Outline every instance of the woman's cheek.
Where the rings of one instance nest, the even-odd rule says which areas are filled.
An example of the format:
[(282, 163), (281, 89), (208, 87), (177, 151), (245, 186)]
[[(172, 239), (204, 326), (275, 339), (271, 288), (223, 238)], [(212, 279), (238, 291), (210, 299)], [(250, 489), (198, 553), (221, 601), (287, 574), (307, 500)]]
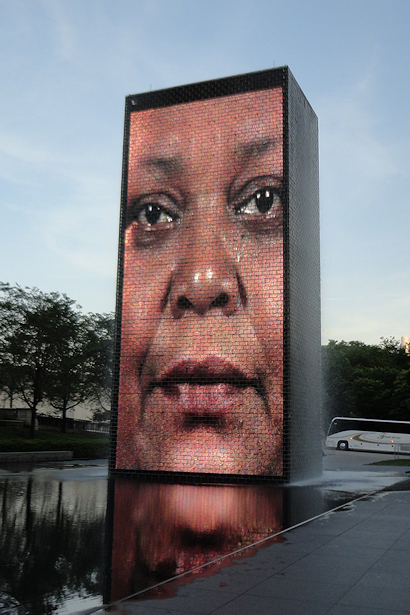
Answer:
[(166, 300), (171, 272), (170, 265), (156, 255), (152, 258), (134, 253), (125, 258), (124, 269), (123, 304), (122, 311), (122, 331), (121, 335), (123, 343), (127, 344), (126, 352), (138, 363), (143, 360), (164, 315), (166, 308)]
[(247, 310), (258, 340), (264, 351), (264, 355), (267, 361), (276, 363), (282, 360), (283, 346), (283, 271), (282, 242), (276, 242), (269, 250), (255, 250), (248, 252), (254, 256), (243, 267), (244, 283), (248, 301)]

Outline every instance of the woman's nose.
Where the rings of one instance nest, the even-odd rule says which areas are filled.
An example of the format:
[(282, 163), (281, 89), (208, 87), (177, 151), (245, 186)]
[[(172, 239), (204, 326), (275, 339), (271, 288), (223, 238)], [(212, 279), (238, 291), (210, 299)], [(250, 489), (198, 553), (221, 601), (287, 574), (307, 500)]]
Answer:
[(241, 284), (234, 254), (231, 253), (233, 247), (226, 237), (215, 228), (203, 230), (199, 227), (186, 231), (186, 235), (178, 260), (176, 270), (171, 284), (170, 297), (171, 310), (174, 317), (180, 319), (188, 310), (200, 315), (204, 315), (211, 310), (219, 310), (226, 316), (232, 316), (239, 305), (241, 297), (240, 288)]

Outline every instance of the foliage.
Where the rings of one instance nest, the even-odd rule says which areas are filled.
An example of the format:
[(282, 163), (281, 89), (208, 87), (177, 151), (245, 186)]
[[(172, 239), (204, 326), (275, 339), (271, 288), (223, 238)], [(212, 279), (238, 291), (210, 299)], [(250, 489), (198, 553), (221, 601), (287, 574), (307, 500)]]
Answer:
[(19, 286), (12, 287), (8, 284), (1, 284), (0, 317), (0, 344), (1, 360), (13, 377), (13, 389), (26, 403), (32, 412), (31, 429), (31, 436), (34, 437), (36, 413), (38, 404), (45, 399), (47, 383), (52, 367), (58, 356), (62, 353), (72, 334), (72, 328), (75, 321), (74, 302), (66, 296), (55, 293), (46, 294), (36, 289), (24, 289)]
[(88, 352), (93, 358), (90, 380), (91, 385), (89, 393), (89, 399), (94, 408), (93, 417), (94, 421), (104, 421), (109, 420), (110, 416), (111, 396), (111, 389), (113, 365), (114, 321), (113, 314), (97, 314), (88, 314), (89, 324), (89, 330), (90, 334)]
[(80, 305), (62, 293), (44, 293), (36, 288), (31, 289), (0, 283), (0, 388), (9, 398), (12, 408), (13, 397), (17, 396), (25, 401), (32, 413), (30, 437), (34, 437), (37, 407), (41, 402), (47, 401), (62, 414), (64, 431), (67, 410), (88, 400), (94, 403), (96, 399), (109, 399), (113, 330), (113, 316), (109, 314), (81, 314)]
[[(79, 314), (73, 326), (72, 332), (62, 352), (58, 354), (50, 372), (51, 377), (48, 382), (46, 389), (46, 396), (51, 405), (62, 413), (62, 431), (66, 432), (66, 417), (67, 411), (84, 402), (88, 401), (94, 405), (98, 402), (105, 412), (94, 418), (100, 420), (109, 419), (109, 407), (111, 387), (111, 372), (113, 336), (113, 317), (109, 314), (89, 314), (85, 316)], [(106, 407), (102, 407), (105, 401)]]
[(410, 368), (408, 369), (404, 369), (400, 371), (395, 380), (394, 401), (395, 399), (395, 417), (399, 420), (410, 420)]
[(410, 358), (394, 338), (382, 338), (379, 345), (367, 345), (359, 341), (341, 342), (330, 340), (328, 344), (322, 347), (323, 394), (324, 408), (324, 423), (327, 427), (334, 416), (359, 416), (367, 418), (410, 420)]
[[(11, 347), (10, 352), (6, 354), (4, 353), (0, 362), (0, 391), (5, 393), (9, 401), (9, 407), (13, 408), (13, 400), (17, 392), (17, 366), (16, 361), (17, 359)], [(13, 345), (11, 341), (9, 345)]]

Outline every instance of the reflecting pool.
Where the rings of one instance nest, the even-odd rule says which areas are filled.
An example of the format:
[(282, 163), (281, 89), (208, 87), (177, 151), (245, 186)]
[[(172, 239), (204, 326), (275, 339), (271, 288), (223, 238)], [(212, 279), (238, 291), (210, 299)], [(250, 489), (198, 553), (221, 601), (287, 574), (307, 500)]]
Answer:
[(189, 485), (142, 483), (130, 478), (107, 479), (107, 467), (101, 461), (82, 465), (72, 464), (0, 470), (1, 525), (0, 530), (0, 615), (50, 615), (55, 613), (66, 615), (82, 611), (141, 592), (137, 599), (172, 596), (177, 582), (163, 583), (177, 576), (186, 582), (204, 575), (209, 576), (232, 562), (232, 552), (236, 558), (253, 556), (258, 549), (274, 542), (286, 540), (281, 531), (351, 499), (353, 495), (309, 487), (284, 487), (264, 485)]
[(31, 470), (24, 469), (0, 474), (1, 523), (0, 528), (0, 613), (40, 615), (72, 613), (86, 607), (101, 604), (103, 583), (104, 538), (106, 511), (107, 478), (91, 470), (80, 472), (73, 467), (62, 469), (42, 467)]

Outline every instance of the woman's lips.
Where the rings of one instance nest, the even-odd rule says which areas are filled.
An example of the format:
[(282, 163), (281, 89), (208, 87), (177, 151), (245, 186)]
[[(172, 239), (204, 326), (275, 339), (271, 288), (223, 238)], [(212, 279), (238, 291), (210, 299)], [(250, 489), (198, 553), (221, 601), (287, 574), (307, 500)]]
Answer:
[(181, 384), (198, 385), (214, 385), (219, 383), (229, 385), (238, 388), (242, 388), (250, 386), (257, 388), (260, 384), (259, 378), (247, 369), (221, 358), (211, 356), (202, 360), (186, 359), (173, 364), (167, 367), (154, 378), (151, 383), (151, 388), (158, 386), (164, 387)]
[(217, 428), (227, 428), (230, 422), (240, 412), (245, 391), (250, 388), (255, 390), (259, 395), (263, 395), (262, 386), (259, 379), (253, 374), (246, 370), (223, 359), (208, 356), (205, 360), (198, 361), (191, 359), (180, 361), (168, 367), (151, 382), (148, 395), (153, 395), (156, 399), (160, 398), (170, 409), (174, 418), (182, 422), (182, 426), (187, 429), (193, 429), (201, 427)]
[[(239, 389), (230, 384), (222, 384), (196, 385), (183, 383), (185, 384), (173, 385), (171, 395), (175, 395), (175, 401), (179, 410), (184, 416), (184, 426), (194, 428), (202, 426), (217, 427), (222, 427), (229, 416), (234, 412), (238, 402), (242, 395), (242, 389)], [(170, 391), (168, 388), (167, 392), (169, 395)]]

